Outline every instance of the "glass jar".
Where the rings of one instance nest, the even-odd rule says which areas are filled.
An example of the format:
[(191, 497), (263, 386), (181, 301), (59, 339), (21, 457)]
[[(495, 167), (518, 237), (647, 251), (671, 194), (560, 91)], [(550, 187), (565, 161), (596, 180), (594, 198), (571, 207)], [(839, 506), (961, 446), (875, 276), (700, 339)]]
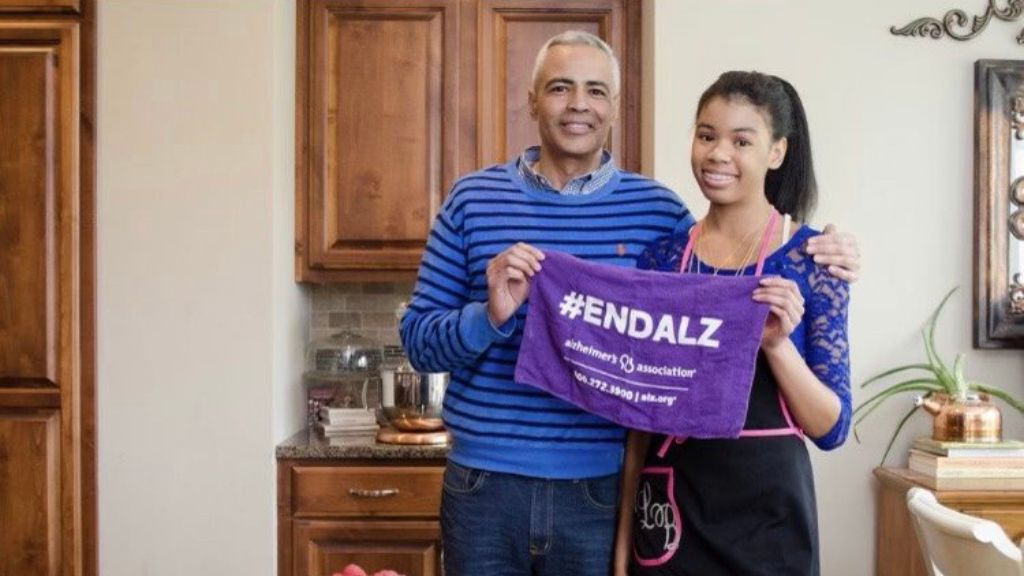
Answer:
[(383, 357), (383, 349), (378, 342), (352, 331), (346, 330), (322, 339), (311, 342), (306, 353), (306, 370), (303, 379), (306, 392), (307, 414), (307, 424), (312, 426), (318, 421), (321, 408), (325, 406), (335, 407), (375, 409), (379, 402), (380, 365)]

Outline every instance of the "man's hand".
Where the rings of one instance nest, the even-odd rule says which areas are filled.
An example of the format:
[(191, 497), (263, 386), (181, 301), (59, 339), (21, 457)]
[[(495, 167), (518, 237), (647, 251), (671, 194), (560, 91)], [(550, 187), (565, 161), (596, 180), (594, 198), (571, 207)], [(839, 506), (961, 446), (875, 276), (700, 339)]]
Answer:
[(530, 288), (530, 279), (541, 270), (541, 263), (545, 255), (539, 250), (527, 244), (520, 242), (498, 254), (488, 262), (486, 273), (488, 286), (488, 301), (487, 305), (488, 317), (493, 326), (498, 327), (505, 323), (515, 312), (528, 296)]
[(807, 252), (813, 256), (815, 262), (826, 266), (829, 273), (838, 278), (851, 283), (856, 282), (861, 265), (859, 247), (856, 239), (851, 233), (841, 233), (837, 231), (834, 225), (830, 224), (824, 228), (823, 233), (808, 240)]

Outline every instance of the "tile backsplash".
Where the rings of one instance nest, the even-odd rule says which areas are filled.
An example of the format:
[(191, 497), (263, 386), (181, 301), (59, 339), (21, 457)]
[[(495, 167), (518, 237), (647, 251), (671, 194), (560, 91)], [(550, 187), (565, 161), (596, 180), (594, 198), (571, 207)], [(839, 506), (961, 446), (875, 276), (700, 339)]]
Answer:
[(397, 309), (401, 303), (409, 300), (414, 284), (410, 283), (362, 283), (327, 285), (315, 285), (312, 289), (312, 306), (310, 328), (310, 342), (347, 329), (376, 340), (386, 347), (399, 346)]
[[(398, 321), (396, 311), (401, 303), (408, 301), (413, 289), (413, 283), (364, 283), (358, 284), (316, 285), (311, 287), (311, 314), (309, 343), (348, 330), (377, 341), (383, 346), (384, 362), (397, 361), (402, 355), (398, 333)], [(380, 395), (379, 379), (366, 380), (366, 385), (360, 381), (346, 381), (333, 384), (331, 405), (346, 406), (349, 399), (356, 401), (358, 407), (365, 393), (366, 406), (373, 407), (379, 405)], [(308, 410), (307, 421), (312, 422), (319, 404), (307, 396)], [(310, 380), (304, 380), (308, 388), (324, 386)]]

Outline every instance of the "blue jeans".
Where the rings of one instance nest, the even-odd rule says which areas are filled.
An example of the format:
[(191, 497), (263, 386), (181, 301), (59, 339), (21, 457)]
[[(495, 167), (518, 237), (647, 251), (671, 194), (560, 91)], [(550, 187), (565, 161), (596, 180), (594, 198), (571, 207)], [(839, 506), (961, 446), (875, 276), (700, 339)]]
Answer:
[(449, 461), (445, 470), (441, 512), (445, 576), (609, 576), (612, 556), (618, 493), (618, 475), (576, 480), (548, 480), (467, 468)]

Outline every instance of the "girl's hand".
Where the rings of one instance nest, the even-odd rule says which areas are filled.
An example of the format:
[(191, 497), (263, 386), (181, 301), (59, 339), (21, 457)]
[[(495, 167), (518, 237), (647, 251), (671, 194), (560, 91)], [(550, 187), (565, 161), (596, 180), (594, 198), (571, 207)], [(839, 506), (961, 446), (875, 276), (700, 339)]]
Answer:
[(778, 277), (761, 278), (759, 287), (753, 292), (753, 300), (771, 306), (762, 335), (761, 342), (762, 349), (769, 350), (774, 348), (787, 341), (789, 336), (800, 322), (804, 312), (804, 301), (798, 287), (793, 281)]

